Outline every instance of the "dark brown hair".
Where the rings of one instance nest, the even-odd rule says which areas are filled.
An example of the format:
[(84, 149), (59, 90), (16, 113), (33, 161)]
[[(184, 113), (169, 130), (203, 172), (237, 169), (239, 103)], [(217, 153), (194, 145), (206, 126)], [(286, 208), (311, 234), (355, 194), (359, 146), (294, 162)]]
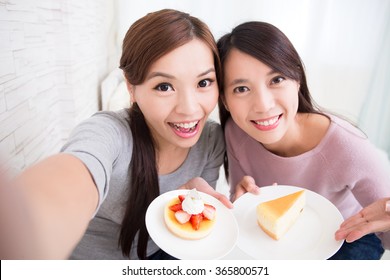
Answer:
[[(220, 38), (217, 43), (223, 70), (227, 58), (232, 49), (236, 49), (251, 56), (265, 64), (273, 70), (284, 75), (289, 78), (298, 82), (300, 86), (298, 94), (299, 99), (298, 112), (305, 113), (321, 113), (311, 97), (307, 84), (304, 66), (298, 53), (286, 35), (276, 27), (266, 22), (256, 22), (254, 21), (241, 24), (236, 27), (229, 33)], [(221, 123), (223, 130), (227, 120), (230, 116), (230, 112), (225, 109), (224, 102), (224, 83), (223, 78), (219, 84), (220, 88), (220, 92), (218, 104)], [(228, 164), (226, 154), (224, 163), (226, 176), (228, 179)]]
[[(124, 72), (125, 77), (131, 85), (138, 85), (143, 83), (152, 64), (164, 55), (196, 38), (202, 40), (213, 52), (216, 75), (219, 82), (220, 78), (221, 68), (218, 52), (214, 38), (208, 27), (200, 20), (187, 14), (176, 10), (165, 9), (148, 14), (134, 23), (130, 28), (124, 38), (120, 63), (120, 67)], [(129, 123), (133, 137), (133, 151), (129, 171), (131, 175), (127, 208), (122, 223), (119, 241), (123, 254), (129, 256), (137, 232), (139, 232), (137, 248), (137, 254), (140, 259), (145, 259), (147, 244), (149, 236), (145, 224), (145, 214), (148, 206), (159, 194), (159, 183), (154, 141), (143, 114), (135, 102), (129, 109)]]

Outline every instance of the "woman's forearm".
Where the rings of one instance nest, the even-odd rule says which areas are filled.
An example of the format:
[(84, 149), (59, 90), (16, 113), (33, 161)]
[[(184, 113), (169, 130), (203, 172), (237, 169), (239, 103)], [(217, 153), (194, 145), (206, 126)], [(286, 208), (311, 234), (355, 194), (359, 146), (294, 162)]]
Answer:
[(5, 183), (0, 190), (0, 259), (62, 259), (67, 258), (85, 231), (91, 217), (96, 208), (98, 197), (95, 185), (89, 172), (82, 162), (74, 156), (64, 154), (60, 154), (46, 159), (27, 169), (18, 177), (14, 181)]

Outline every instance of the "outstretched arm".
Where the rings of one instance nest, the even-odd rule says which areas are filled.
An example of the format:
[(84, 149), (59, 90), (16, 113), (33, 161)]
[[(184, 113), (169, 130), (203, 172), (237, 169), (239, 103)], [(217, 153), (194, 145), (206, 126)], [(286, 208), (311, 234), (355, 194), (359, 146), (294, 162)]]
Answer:
[(98, 192), (91, 176), (84, 164), (74, 156), (63, 154), (59, 154), (48, 158), (27, 169), (14, 180), (9, 182), (5, 181), (0, 187), (0, 259), (63, 259), (67, 258), (82, 236), (96, 208), (98, 200)]

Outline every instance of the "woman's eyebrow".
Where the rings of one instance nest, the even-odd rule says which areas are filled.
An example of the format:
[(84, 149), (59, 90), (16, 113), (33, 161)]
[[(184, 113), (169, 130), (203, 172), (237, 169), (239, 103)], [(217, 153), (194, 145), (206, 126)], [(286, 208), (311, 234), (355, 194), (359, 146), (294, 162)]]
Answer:
[(281, 73), (273, 69), (271, 69), (267, 74), (267, 76), (270, 76), (275, 74), (279, 74)]
[(247, 83), (248, 81), (248, 79), (238, 78), (239, 79), (234, 79), (230, 84), (229, 82), (228, 86), (233, 86), (238, 84)]
[[(156, 77), (161, 77), (171, 79), (175, 79), (175, 76), (162, 72), (158, 72), (159, 71), (155, 72), (151, 72), (146, 78), (146, 80), (149, 80)], [(197, 77), (201, 77), (206, 75), (211, 72), (215, 72), (215, 69), (213, 68), (211, 68), (199, 74)]]
[[(230, 84), (229, 82), (228, 86), (233, 86), (238, 84), (247, 83), (250, 81), (247, 79), (241, 78), (237, 78), (239, 79), (234, 79)], [(279, 74), (279, 72), (275, 70), (271, 69), (270, 71), (266, 73), (266, 76), (271, 76), (275, 74)]]
[(207, 70), (198, 75), (197, 77), (201, 77), (206, 75), (211, 72), (215, 72), (215, 69), (213, 68), (211, 68)]
[(156, 77), (162, 77), (170, 79), (174, 79), (176, 78), (172, 75), (162, 72), (151, 72), (146, 78), (146, 80), (149, 80)]

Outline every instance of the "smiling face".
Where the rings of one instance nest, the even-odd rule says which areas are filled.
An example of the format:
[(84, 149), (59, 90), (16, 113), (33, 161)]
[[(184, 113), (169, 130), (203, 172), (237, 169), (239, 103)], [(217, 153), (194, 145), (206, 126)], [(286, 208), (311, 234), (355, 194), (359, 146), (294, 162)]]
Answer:
[(298, 106), (298, 99), (299, 83), (275, 71), (260, 61), (236, 49), (232, 49), (229, 53), (224, 66), (224, 89), (225, 103), (233, 119), (239, 127), (252, 137), (265, 146), (270, 146), (277, 147), (289, 140), (297, 129), (296, 117)]
[(208, 116), (215, 107), (218, 99), (218, 88), (215, 71), (213, 54), (210, 48), (204, 43), (198, 39), (194, 39), (189, 42), (175, 49), (162, 57), (152, 64), (149, 70), (145, 80), (142, 84), (135, 86), (129, 85), (129, 90), (133, 101), (137, 103), (144, 115), (146, 122), (150, 129), (158, 148), (173, 147), (188, 148), (194, 145), (198, 140), (202, 131)]

